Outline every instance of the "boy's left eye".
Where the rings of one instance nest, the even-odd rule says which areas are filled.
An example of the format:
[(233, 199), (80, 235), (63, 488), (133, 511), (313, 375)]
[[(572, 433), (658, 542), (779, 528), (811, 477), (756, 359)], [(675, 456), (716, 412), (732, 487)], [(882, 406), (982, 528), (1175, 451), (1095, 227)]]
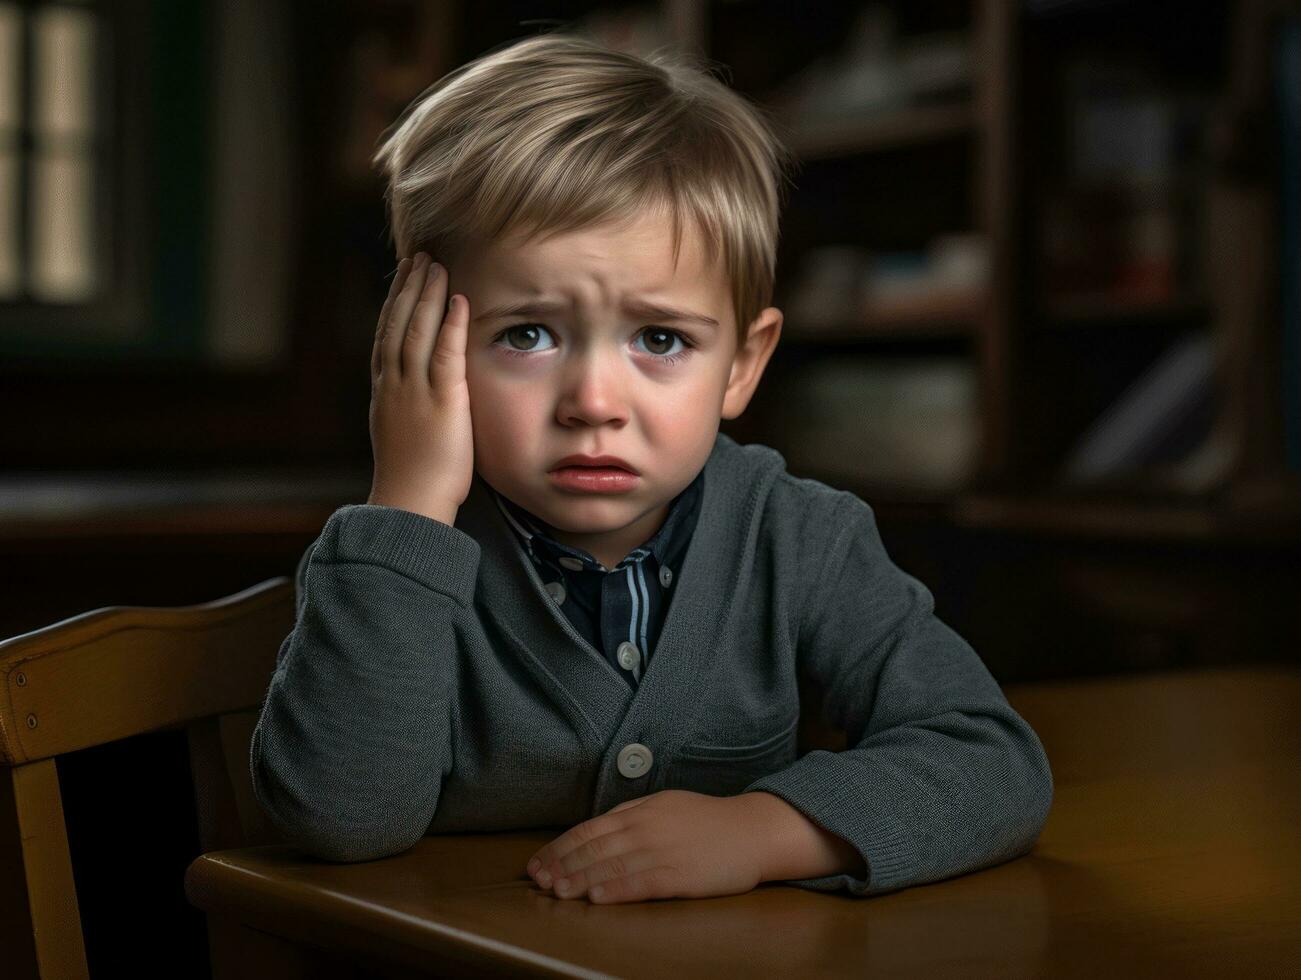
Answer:
[[(686, 335), (676, 330), (651, 325), (638, 334), (638, 338), (647, 337), (647, 351), (652, 354), (654, 360), (670, 363), (675, 363), (688, 355), (695, 345)], [(524, 350), (500, 345), (502, 340), (510, 336), (520, 337), (524, 333), (536, 335), (541, 331), (550, 332), (544, 325), (533, 323), (522, 323), (510, 326), (499, 333), (493, 340), (493, 346), (498, 346), (504, 353), (515, 356), (525, 356), (540, 349), (534, 346)], [(674, 354), (655, 349), (666, 346), (671, 350), (674, 338), (681, 342), (682, 348)]]

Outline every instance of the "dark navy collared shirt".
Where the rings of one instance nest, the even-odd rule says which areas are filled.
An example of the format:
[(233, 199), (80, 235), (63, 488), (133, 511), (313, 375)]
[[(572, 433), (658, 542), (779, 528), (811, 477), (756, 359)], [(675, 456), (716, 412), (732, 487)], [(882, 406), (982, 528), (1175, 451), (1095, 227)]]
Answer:
[(554, 540), (552, 527), (494, 490), (492, 494), (545, 584), (546, 590), (582, 636), (607, 659), (635, 690), (658, 640), (672, 595), (674, 578), (681, 565), (698, 519), (703, 491), (704, 468), (672, 502), (663, 525), (651, 538), (624, 557), (614, 569), (608, 570), (587, 551)]

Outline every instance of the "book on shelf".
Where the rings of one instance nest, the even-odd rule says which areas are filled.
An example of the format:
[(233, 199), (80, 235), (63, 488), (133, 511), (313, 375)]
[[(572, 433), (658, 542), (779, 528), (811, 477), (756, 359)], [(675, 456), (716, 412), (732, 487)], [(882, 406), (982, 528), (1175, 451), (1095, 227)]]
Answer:
[(1038, 235), (1042, 252), (1042, 277), (1050, 296), (1096, 298), (1127, 306), (1165, 307), (1197, 287), (1200, 268), (1197, 231), (1202, 219), (1197, 177), (1200, 148), (1205, 137), (1206, 96), (1160, 75), (1151, 65), (1104, 61), (1079, 56), (1063, 60), (1062, 151), (1061, 173), (1045, 180)]
[(911, 107), (940, 104), (956, 104), (969, 99), (976, 68), (972, 38), (968, 30), (938, 31), (922, 34), (906, 34), (899, 31), (894, 12), (883, 4), (871, 3), (859, 10), (849, 27), (843, 45), (808, 64), (769, 95), (766, 100), (782, 124), (799, 132), (809, 122), (852, 119), (885, 119)]
[(1198, 331), (1175, 343), (1132, 383), (1083, 435), (1062, 466), (1062, 481), (1072, 488), (1095, 487), (1132, 482), (1135, 476), (1147, 477), (1153, 488), (1190, 491), (1208, 490), (1219, 482), (1231, 461), (1231, 448), (1223, 444), (1214, 425), (1218, 400), (1215, 339), (1211, 331)]
[(779, 420), (783, 450), (792, 471), (850, 483), (887, 485), (904, 490), (931, 491), (957, 489), (971, 476), (979, 435), (975, 368), (961, 358), (918, 358), (902, 363), (856, 359), (818, 360), (800, 370), (791, 380)]
[(915, 324), (968, 323), (980, 315), (987, 301), (990, 261), (987, 237), (967, 231), (935, 235), (921, 250), (887, 252), (875, 251), (862, 246), (834, 244), (810, 248), (801, 258), (799, 273), (782, 300), (794, 335), (812, 335), (823, 331), (872, 333)]

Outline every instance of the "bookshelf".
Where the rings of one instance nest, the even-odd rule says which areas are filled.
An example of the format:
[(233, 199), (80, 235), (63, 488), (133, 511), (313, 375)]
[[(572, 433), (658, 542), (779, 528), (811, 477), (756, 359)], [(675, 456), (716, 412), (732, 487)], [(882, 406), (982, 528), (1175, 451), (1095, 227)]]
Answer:
[[(818, 26), (796, 17), (782, 36), (796, 52), (757, 51), (754, 39), (782, 26), (766, 4), (664, 0), (664, 23), (674, 41), (725, 67), (730, 83), (770, 112), (800, 165), (783, 223), (776, 302), (787, 314), (781, 343), (747, 415), (723, 426), (740, 441), (764, 441), (785, 453), (793, 469), (854, 490), (875, 505), (968, 528), (1063, 534), (1108, 540), (1301, 542), (1301, 475), (1287, 468), (1277, 363), (1280, 327), (1276, 302), (1278, 174), (1250, 157), (1270, 158), (1259, 129), (1270, 112), (1268, 58), (1279, 16), (1298, 5), (1272, 0), (1196, 5), (1173, 30), (1170, 4), (1132, 2), (1016, 3), (1010, 0), (842, 5), (835, 23)], [(850, 437), (871, 430), (871, 419), (844, 416), (840, 442), (823, 440), (825, 458), (809, 455), (807, 431), (826, 416), (793, 417), (818, 364), (836, 366), (826, 379), (849, 377), (846, 364), (931, 364), (939, 356), (972, 372), (967, 463), (930, 482), (858, 468), (872, 455), (888, 456), (881, 439)], [(811, 295), (836, 295), (856, 248), (865, 256), (923, 250), (934, 235), (957, 231), (981, 236), (987, 254), (981, 281), (840, 304), (798, 303), (800, 271), (821, 260), (827, 275), (807, 284)], [(941, 94), (904, 92), (827, 112), (814, 111), (817, 98), (835, 101), (834, 70), (894, 51), (894, 66), (943, 63), (960, 36), (967, 49), (968, 77)], [(1125, 441), (1122, 395), (1138, 406), (1162, 394), (1130, 393), (1198, 333), (1213, 337), (1214, 367), (1200, 400), (1175, 401), (1152, 435)], [(1110, 413), (1117, 458), (1111, 475), (1076, 485), (1064, 474)], [(947, 423), (939, 413), (895, 442), (922, 442), (957, 421), (957, 401)], [(1177, 439), (1193, 440), (1182, 460), (1159, 459)], [(891, 87), (861, 68), (856, 91)], [(871, 7), (886, 18), (865, 28), (860, 15)], [(1076, 243), (1053, 238), (1057, 227), (1081, 232)], [(1080, 262), (1082, 246), (1110, 261)], [(1143, 133), (1170, 137), (1165, 147)], [(921, 187), (938, 187), (930, 202)]]
[[(898, 50), (917, 55), (934, 38), (940, 65), (960, 36), (969, 51), (970, 78), (948, 91), (834, 113), (818, 112), (810, 91), (835, 101), (827, 67), (868, 33), (856, 19), (869, 2), (817, 10), (721, 0), (665, 0), (675, 40), (724, 67), (728, 82), (770, 112), (800, 165), (782, 223), (775, 302), (786, 313), (782, 339), (747, 414), (722, 426), (739, 441), (774, 445), (794, 472), (852, 491), (874, 507), (891, 557), (933, 590), (937, 612), (967, 638), (1001, 681), (1296, 659), (1301, 623), (1292, 601), (1301, 582), (1301, 481), (1288, 468), (1280, 366), (1288, 350), (1277, 300), (1280, 175), (1272, 143), (1271, 54), (1280, 14), (1301, 4), (1269, 0), (1184, 5), (1147, 0), (942, 0), (928, 4), (889, 3)], [(965, 234), (983, 241), (982, 275), (892, 289), (956, 240), (960, 257)], [(1115, 174), (1117, 162), (1142, 171), (1155, 151), (1144, 140), (1107, 147), (1113, 132), (1166, 132), (1172, 141), (1146, 173)], [(882, 257), (886, 290), (846, 290), (846, 280), (869, 278)], [(1073, 485), (1067, 473), (1102, 469), (1110, 456), (1113, 473)]]
[[(742, 18), (774, 16), (753, 5), (668, 0), (665, 21), (680, 28), (675, 41), (732, 70), (734, 86), (768, 110), (801, 168), (784, 217), (776, 302), (786, 313), (782, 343), (747, 414), (723, 427), (741, 441), (763, 441), (783, 451), (793, 469), (853, 489), (874, 502), (930, 514), (950, 506), (959, 487), (1000, 485), (1013, 463), (1010, 369), (1017, 211), (1012, 190), (1016, 6), (987, 0), (921, 5), (842, 5), (838, 24), (809, 27), (803, 65), (789, 66), (784, 78), (751, 63), (729, 42)], [(962, 464), (940, 467), (927, 479), (916, 473), (866, 473), (828, 466), (830, 458), (857, 458), (848, 428), (814, 454), (803, 454), (801, 433), (825, 427), (827, 415), (790, 416), (792, 388), (813, 383), (819, 363), (908, 371), (910, 364), (949, 365), (950, 383), (968, 391), (965, 409), (955, 395), (948, 410), (976, 417), (946, 422), (938, 407), (930, 415), (932, 431), (966, 431)], [(824, 255), (828, 265), (856, 263), (861, 272), (920, 255), (937, 236), (956, 234), (978, 255), (978, 271), (955, 282), (892, 274), (881, 289), (863, 289), (838, 306), (817, 301), (828, 292), (815, 274), (802, 287), (812, 302), (800, 303), (798, 272), (818, 250), (839, 247), (843, 255)], [(939, 198), (920, 207), (916, 224), (897, 221), (874, 237), (872, 227), (840, 228), (829, 242), (819, 216), (829, 207), (818, 191), (825, 186), (834, 200), (843, 184), (880, 188), (887, 206), (890, 186), (901, 183), (910, 199)], [(940, 84), (872, 97), (871, 78), (859, 84), (860, 99), (836, 96), (835, 70), (892, 58), (892, 41), (900, 52), (896, 65), (939, 65)], [(849, 187), (845, 210), (872, 213), (871, 196)], [(878, 445), (875, 458), (901, 458), (908, 440), (902, 435), (891, 446)], [(970, 372), (970, 382), (960, 386), (954, 371)], [(750, 34), (763, 34), (765, 25), (750, 23)]]

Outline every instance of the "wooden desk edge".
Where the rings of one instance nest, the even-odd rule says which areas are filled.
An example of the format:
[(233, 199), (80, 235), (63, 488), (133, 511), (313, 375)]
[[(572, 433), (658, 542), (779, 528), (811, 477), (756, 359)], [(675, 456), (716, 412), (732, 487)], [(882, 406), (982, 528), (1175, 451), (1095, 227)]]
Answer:
[[(367, 962), (385, 962), (432, 972), (445, 968), (487, 970), (492, 975), (609, 980), (610, 974), (587, 970), (543, 954), (391, 909), (377, 910), (340, 892), (328, 893), (335, 902), (321, 903), (309, 890), (295, 882), (261, 876), (228, 861), (220, 851), (200, 855), (188, 866), (183, 884), (188, 902), (206, 913), (327, 952), (343, 948)], [(246, 895), (251, 881), (265, 901), (250, 910)], [(392, 929), (395, 919), (416, 927), (414, 931), (422, 940), (418, 946), (410, 941), (413, 931)], [(389, 939), (381, 956), (374, 942), (376, 935)], [(303, 917), (305, 907), (321, 913), (319, 917)], [(346, 906), (352, 919), (337, 914)], [(240, 897), (232, 898), (232, 887)]]

